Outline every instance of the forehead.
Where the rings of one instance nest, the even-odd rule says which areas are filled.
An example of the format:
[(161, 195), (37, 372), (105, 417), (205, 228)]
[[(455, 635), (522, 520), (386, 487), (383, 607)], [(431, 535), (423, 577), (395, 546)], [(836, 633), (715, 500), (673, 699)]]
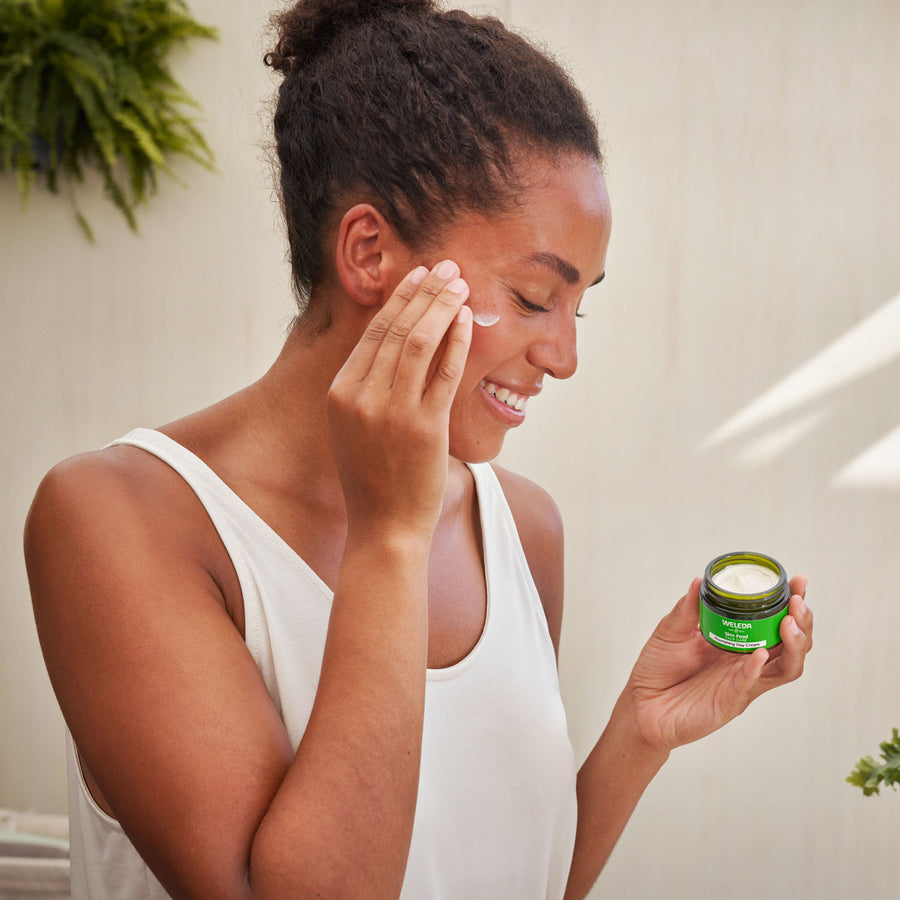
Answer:
[(611, 211), (605, 183), (597, 160), (577, 154), (551, 158), (525, 158), (519, 163), (521, 188), (508, 210), (491, 216), (472, 214), (460, 216), (448, 235), (451, 253), (457, 248), (479, 259), (484, 266), (515, 265), (524, 270), (532, 269), (550, 272), (569, 285), (593, 283), (603, 272), (611, 227)]

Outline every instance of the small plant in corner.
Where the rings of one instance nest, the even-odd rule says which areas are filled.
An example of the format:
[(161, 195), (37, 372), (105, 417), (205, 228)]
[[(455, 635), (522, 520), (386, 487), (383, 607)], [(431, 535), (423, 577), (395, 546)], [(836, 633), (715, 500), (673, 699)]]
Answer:
[[(69, 187), (83, 180), (84, 166), (95, 166), (101, 173), (106, 194), (136, 232), (136, 209), (155, 190), (159, 170), (172, 175), (169, 158), (175, 154), (188, 157), (211, 169), (214, 155), (185, 108), (198, 106), (171, 74), (167, 59), (170, 50), (195, 38), (216, 39), (216, 30), (195, 22), (183, 0), (0, 0), (0, 172), (16, 172), (23, 207), (36, 177), (42, 177), (50, 191), (58, 194), (62, 177)], [(93, 239), (92, 230), (69, 190), (77, 220), (88, 239)]]
[(891, 739), (880, 744), (881, 755), (885, 763), (877, 763), (870, 755), (861, 759), (846, 780), (850, 783), (861, 788), (865, 796), (869, 796), (880, 793), (880, 785), (890, 785), (896, 790), (900, 780), (900, 733), (897, 728), (893, 728)]

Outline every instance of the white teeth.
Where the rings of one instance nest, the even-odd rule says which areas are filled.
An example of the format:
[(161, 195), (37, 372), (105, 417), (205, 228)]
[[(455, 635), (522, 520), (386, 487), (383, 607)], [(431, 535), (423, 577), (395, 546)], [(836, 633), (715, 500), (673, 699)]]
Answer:
[(517, 411), (521, 412), (525, 409), (528, 399), (527, 395), (520, 395), (504, 387), (500, 387), (490, 382), (482, 380), (481, 385), (486, 391), (509, 407)]

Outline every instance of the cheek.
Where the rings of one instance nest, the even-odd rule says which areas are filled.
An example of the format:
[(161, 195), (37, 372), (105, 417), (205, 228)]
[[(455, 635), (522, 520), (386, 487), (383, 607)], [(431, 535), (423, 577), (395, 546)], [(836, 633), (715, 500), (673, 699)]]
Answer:
[(479, 380), (491, 371), (509, 356), (510, 337), (508, 324), (501, 318), (497, 323), (488, 327), (473, 325), (472, 339), (467, 360), (467, 374), (477, 374)]

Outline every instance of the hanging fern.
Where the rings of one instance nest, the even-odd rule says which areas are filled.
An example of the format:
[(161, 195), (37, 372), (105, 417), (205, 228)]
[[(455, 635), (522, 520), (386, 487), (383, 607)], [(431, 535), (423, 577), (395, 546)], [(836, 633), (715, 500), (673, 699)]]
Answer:
[[(94, 166), (102, 173), (106, 195), (120, 211), (133, 231), (137, 228), (135, 211), (156, 188), (158, 170), (173, 175), (168, 158), (180, 154), (212, 169), (213, 155), (203, 136), (184, 109), (198, 106), (173, 77), (166, 61), (170, 50), (195, 38), (216, 39), (216, 31), (193, 20), (183, 0), (0, 0), (0, 172), (16, 172), (23, 206), (38, 175), (52, 192), (59, 193), (61, 173), (71, 182), (83, 181), (83, 166)], [(72, 193), (76, 217), (89, 240), (93, 238), (91, 228), (78, 208)]]

